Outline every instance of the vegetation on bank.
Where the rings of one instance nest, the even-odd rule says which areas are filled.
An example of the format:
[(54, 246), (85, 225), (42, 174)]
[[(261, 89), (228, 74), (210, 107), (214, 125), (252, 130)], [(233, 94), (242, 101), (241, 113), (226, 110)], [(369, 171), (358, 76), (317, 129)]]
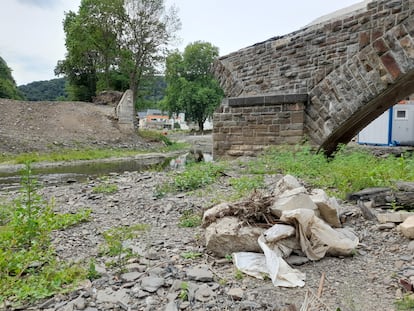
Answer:
[(86, 279), (87, 273), (86, 269), (79, 265), (66, 263), (59, 261), (51, 244), (51, 236), (52, 230), (64, 229), (89, 219), (90, 210), (81, 210), (74, 214), (58, 214), (53, 211), (53, 202), (45, 202), (37, 192), (39, 186), (31, 173), (30, 165), (26, 165), (21, 182), (22, 188), (21, 195), (11, 203), (0, 203), (0, 307), (5, 301), (12, 305), (20, 305), (26, 302), (30, 302), (59, 293), (71, 291), (77, 282)]
[(22, 164), (28, 162), (53, 162), (64, 161), (87, 160), (92, 160), (114, 158), (131, 157), (140, 154), (144, 154), (156, 152), (163, 152), (161, 153), (183, 150), (189, 146), (185, 143), (173, 142), (166, 136), (154, 131), (143, 131), (142, 137), (148, 142), (162, 143), (157, 147), (146, 149), (132, 149), (110, 148), (87, 148), (83, 149), (79, 148), (75, 149), (62, 149), (55, 151), (33, 152), (17, 154), (0, 154), (0, 164)]
[(192, 163), (186, 166), (185, 170), (181, 172), (173, 172), (171, 182), (159, 186), (156, 195), (162, 196), (169, 192), (192, 191), (209, 185), (217, 181), (228, 170), (235, 169), (240, 176), (230, 178), (228, 182), (233, 188), (235, 194), (229, 199), (237, 199), (250, 193), (256, 189), (264, 188), (264, 175), (273, 174), (290, 174), (301, 179), (308, 185), (314, 188), (322, 188), (330, 194), (339, 198), (345, 199), (347, 194), (369, 187), (382, 187), (393, 186), (394, 182), (399, 180), (414, 181), (414, 157), (410, 154), (402, 154), (398, 156), (377, 157), (364, 148), (358, 148), (342, 147), (335, 153), (334, 157), (328, 158), (321, 153), (317, 153), (308, 146), (280, 146), (268, 149), (263, 155), (251, 161), (240, 163), (241, 169), (235, 168), (226, 162), (214, 163)]

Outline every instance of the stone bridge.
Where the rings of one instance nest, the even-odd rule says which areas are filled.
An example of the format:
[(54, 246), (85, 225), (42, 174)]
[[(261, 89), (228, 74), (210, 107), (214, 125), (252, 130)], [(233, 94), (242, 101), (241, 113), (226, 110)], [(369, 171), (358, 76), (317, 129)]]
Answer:
[(334, 151), (338, 143), (347, 143), (364, 127), (398, 101), (414, 93), (414, 0), (383, 0), (379, 1), (366, 1), (352, 10), (327, 19), (322, 19), (293, 33), (258, 43), (218, 59), (213, 66), (214, 73), (224, 90), (227, 97), (214, 115), (213, 152), (215, 157), (229, 157), (255, 154), (267, 146), (278, 144), (296, 144), (306, 140), (321, 148), (328, 154)]

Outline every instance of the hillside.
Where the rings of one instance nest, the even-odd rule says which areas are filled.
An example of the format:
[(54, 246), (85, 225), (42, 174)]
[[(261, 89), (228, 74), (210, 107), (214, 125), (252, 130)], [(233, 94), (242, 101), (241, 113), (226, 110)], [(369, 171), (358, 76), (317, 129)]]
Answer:
[(27, 102), (4, 99), (0, 99), (0, 153), (14, 153), (36, 151), (51, 150), (63, 148), (110, 146), (129, 148), (142, 148), (146, 145), (141, 138), (133, 134), (126, 134), (121, 132), (114, 117), (114, 107), (81, 102)]

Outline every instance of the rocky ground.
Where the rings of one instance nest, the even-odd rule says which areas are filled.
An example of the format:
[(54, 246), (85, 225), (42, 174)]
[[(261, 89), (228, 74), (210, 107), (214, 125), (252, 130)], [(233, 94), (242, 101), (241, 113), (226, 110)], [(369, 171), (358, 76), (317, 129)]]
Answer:
[[(358, 234), (361, 243), (355, 256), (342, 258), (326, 257), (319, 261), (306, 263), (296, 267), (307, 275), (305, 288), (275, 288), (269, 280), (258, 280), (238, 273), (229, 258), (216, 258), (205, 249), (204, 231), (201, 227), (179, 228), (180, 217), (189, 210), (200, 214), (213, 204), (225, 201), (233, 193), (228, 179), (244, 169), (243, 162), (233, 162), (228, 172), (214, 185), (198, 191), (160, 196), (157, 188), (172, 177), (166, 172), (127, 172), (108, 176), (105, 182), (116, 184), (119, 190), (113, 194), (100, 194), (93, 191), (94, 187), (104, 181), (94, 178), (86, 182), (44, 187), (41, 191), (46, 199), (55, 198), (55, 208), (57, 212), (75, 212), (80, 209), (90, 208), (92, 212), (90, 221), (62, 231), (55, 232), (53, 242), (61, 260), (88, 262), (93, 258), (101, 277), (92, 281), (86, 281), (78, 290), (67, 295), (59, 295), (32, 305), (25, 306), (23, 310), (57, 310), (61, 311), (84, 310), (90, 311), (107, 310), (289, 310), (299, 310), (308, 292), (317, 292), (322, 274), (326, 275), (320, 305), (327, 307), (313, 310), (395, 310), (395, 302), (404, 292), (398, 283), (399, 278), (414, 278), (414, 243), (405, 238), (393, 227), (381, 226), (375, 221), (368, 221), (363, 218), (358, 207), (351, 203), (344, 202), (341, 207), (343, 225), (351, 228)], [(18, 152), (78, 146), (116, 146), (145, 148), (146, 144), (136, 137), (125, 137), (118, 129), (113, 119), (113, 107), (80, 103), (30, 103), (0, 100), (0, 152)], [(138, 238), (126, 242), (125, 246), (132, 250), (133, 256), (120, 268), (108, 265), (119, 259), (100, 255), (104, 241), (102, 233), (111, 228), (145, 223), (150, 227)], [(271, 190), (281, 176), (270, 175), (266, 177), (267, 190)], [(0, 191), (0, 200), (9, 199), (17, 195), (17, 190)]]
[[(260, 280), (240, 275), (228, 258), (215, 258), (204, 247), (204, 231), (201, 227), (189, 228), (179, 228), (180, 217), (188, 210), (200, 213), (214, 203), (223, 201), (232, 194), (228, 176), (223, 176), (218, 183), (205, 189), (187, 193), (171, 194), (160, 197), (157, 191), (159, 185), (171, 178), (167, 172), (127, 172), (120, 174), (111, 174), (105, 182), (118, 185), (118, 191), (113, 194), (96, 194), (92, 188), (103, 181), (98, 179), (87, 182), (42, 188), (42, 194), (48, 199), (54, 197), (57, 212), (74, 212), (83, 208), (92, 208), (91, 220), (66, 230), (53, 233), (58, 256), (65, 261), (89, 261), (92, 257), (96, 262), (96, 267), (101, 277), (92, 281), (87, 281), (76, 291), (68, 295), (57, 296), (32, 306), (26, 306), (24, 310), (58, 310), (62, 311), (79, 310), (251, 310), (299, 310), (307, 292), (317, 292), (322, 274), (326, 275), (320, 304), (326, 307), (313, 310), (395, 310), (395, 300), (403, 294), (398, 284), (399, 277), (414, 277), (414, 243), (405, 238), (394, 228), (384, 228), (374, 221), (365, 221), (358, 207), (351, 204), (342, 204), (341, 213), (344, 226), (352, 228), (361, 239), (357, 254), (344, 258), (328, 257), (316, 262), (309, 262), (296, 267), (306, 274), (306, 286), (302, 288), (275, 288), (269, 280)], [(118, 259), (99, 255), (99, 251), (104, 243), (102, 233), (112, 227), (139, 224), (149, 224), (149, 229), (138, 238), (129, 241), (125, 244), (134, 254), (120, 270), (116, 267), (109, 268), (107, 264)], [(271, 190), (281, 176), (270, 175), (266, 177), (267, 190)], [(242, 163), (234, 162), (229, 175), (233, 175), (244, 168)], [(0, 193), (0, 197), (13, 197), (16, 192)]]

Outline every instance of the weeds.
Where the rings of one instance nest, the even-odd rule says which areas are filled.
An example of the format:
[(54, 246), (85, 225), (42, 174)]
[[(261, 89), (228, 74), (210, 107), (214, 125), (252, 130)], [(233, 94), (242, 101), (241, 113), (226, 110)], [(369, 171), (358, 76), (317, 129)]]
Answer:
[(195, 252), (189, 251), (190, 252), (185, 252), (181, 254), (181, 257), (185, 259), (193, 259), (200, 258), (202, 255), (202, 253)]
[(115, 184), (105, 183), (101, 183), (93, 188), (93, 192), (96, 193), (108, 194), (112, 194), (118, 191), (118, 186)]
[(187, 282), (182, 282), (180, 288), (181, 286), (181, 288), (180, 292), (178, 296), (182, 301), (186, 301), (188, 300), (189, 286)]
[(357, 148), (341, 147), (333, 158), (329, 159), (321, 154), (316, 154), (309, 146), (293, 147), (277, 147), (269, 149), (268, 152), (256, 160), (249, 163), (248, 168), (249, 173), (254, 174), (268, 174), (275, 173), (290, 174), (302, 179), (311, 186), (326, 189), (330, 194), (341, 198), (345, 198), (347, 194), (360, 190), (364, 188), (382, 186), (390, 186), (394, 180), (401, 180), (414, 181), (414, 161), (412, 156), (404, 155), (400, 157), (390, 156), (384, 159), (376, 157), (367, 151), (361, 148)]
[[(138, 238), (142, 232), (148, 230), (149, 226), (145, 224), (138, 224), (131, 226), (125, 226), (115, 227), (104, 232), (103, 236), (106, 242), (106, 246), (104, 248), (102, 252), (107, 255), (118, 258), (112, 264), (122, 270), (123, 266), (124, 266), (126, 257), (132, 254), (129, 250), (124, 247), (124, 242), (128, 240)], [(125, 257), (122, 255), (128, 255)]]
[(45, 202), (37, 192), (39, 186), (31, 171), (30, 164), (27, 164), (22, 174), (21, 183), (22, 188), (20, 196), (10, 204), (3, 206), (7, 212), (2, 213), (0, 232), (0, 303), (7, 301), (13, 305), (18, 306), (27, 301), (32, 301), (50, 296), (56, 293), (70, 290), (76, 282), (86, 278), (86, 270), (79, 266), (66, 264), (57, 260), (51, 241), (50, 235), (52, 230), (62, 229), (88, 219), (90, 211), (82, 211), (78, 214), (55, 214), (50, 203)]
[(185, 228), (196, 227), (200, 226), (202, 221), (202, 219), (200, 215), (195, 213), (191, 210), (184, 210), (179, 220), (179, 227)]
[(396, 303), (397, 310), (400, 311), (405, 311), (414, 310), (414, 295), (406, 295), (402, 300), (398, 300)]
[(236, 193), (234, 197), (235, 199), (247, 196), (249, 194), (254, 190), (259, 189), (264, 187), (264, 179), (263, 175), (256, 175), (254, 176), (242, 176), (238, 178), (231, 178), (230, 181), (231, 186), (235, 189)]

